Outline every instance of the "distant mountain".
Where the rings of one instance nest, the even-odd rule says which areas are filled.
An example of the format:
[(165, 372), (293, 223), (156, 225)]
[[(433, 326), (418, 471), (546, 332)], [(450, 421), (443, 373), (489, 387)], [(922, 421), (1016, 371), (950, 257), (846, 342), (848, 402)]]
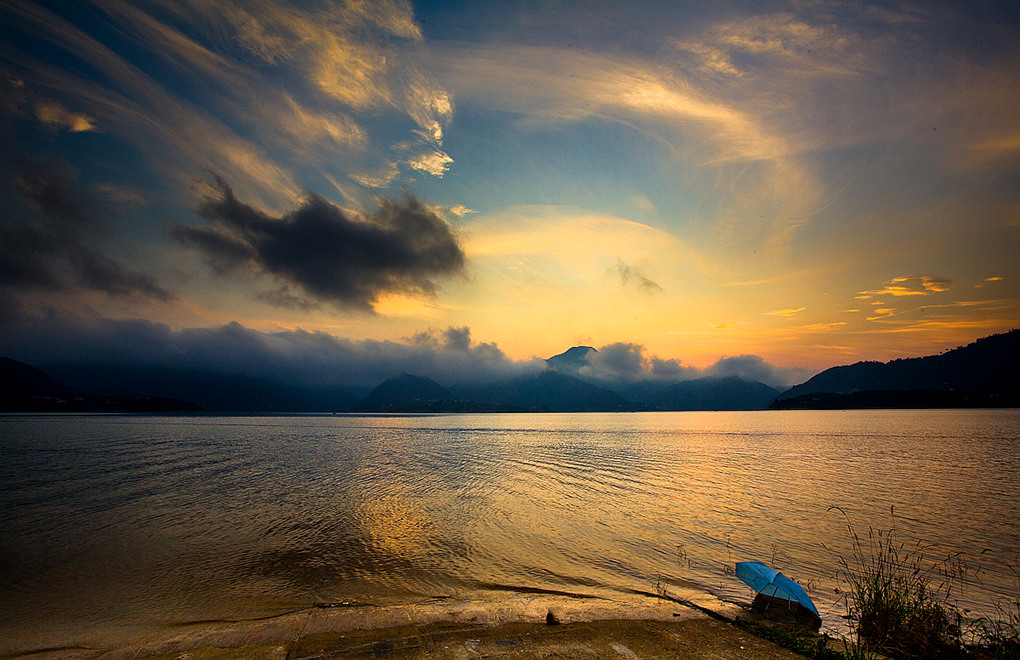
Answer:
[(30, 365), (5, 357), (0, 357), (0, 396), (4, 397), (17, 396), (65, 396), (75, 394), (75, 390), (60, 383), (42, 371)]
[(562, 373), (549, 370), (500, 382), (444, 388), (431, 379), (406, 374), (385, 381), (368, 395), (357, 408), (361, 411), (373, 412), (535, 411), (566, 412), (607, 412), (649, 410), (742, 410), (765, 409), (774, 399), (779, 391), (759, 383), (754, 383), (735, 378), (708, 378), (678, 383), (664, 389), (660, 386), (655, 395), (640, 401), (629, 400), (612, 391)]
[(780, 391), (761, 383), (748, 381), (735, 377), (706, 377), (677, 383), (647, 398), (645, 402), (657, 409), (667, 411), (714, 410), (758, 410), (767, 408), (777, 397)]
[(452, 397), (447, 390), (431, 379), (404, 373), (397, 377), (388, 379), (375, 388), (361, 401), (359, 408), (366, 411), (382, 411), (397, 407), (402, 408), (429, 403), (451, 401)]
[(90, 364), (56, 364), (47, 370), (61, 381), (81, 390), (96, 394), (120, 392), (181, 399), (193, 402), (205, 410), (221, 412), (353, 412), (367, 391), (337, 385), (297, 386), (278, 380), (226, 373), (158, 366), (133, 366)]
[(191, 402), (174, 398), (131, 394), (89, 394), (60, 383), (44, 372), (32, 366), (5, 357), (0, 359), (0, 410), (8, 412), (170, 412), (199, 411), (200, 407)]
[(583, 367), (588, 365), (588, 356), (592, 353), (598, 353), (597, 349), (589, 346), (575, 346), (562, 353), (546, 359), (546, 363), (552, 370), (570, 373), (575, 373)]
[[(1015, 401), (1020, 384), (1020, 329), (993, 335), (938, 355), (882, 362), (861, 362), (829, 369), (780, 395), (773, 407), (953, 407), (961, 405), (977, 405), (977, 401), (988, 401), (987, 405), (1016, 405), (1005, 402)], [(915, 396), (905, 397), (903, 392), (915, 392)], [(955, 396), (946, 396), (944, 392), (956, 392)]]
[(539, 411), (596, 412), (644, 410), (752, 410), (767, 407), (802, 408), (1017, 406), (1020, 399), (1020, 329), (933, 356), (888, 362), (866, 362), (830, 369), (783, 394), (763, 384), (731, 377), (665, 382), (652, 379), (589, 379), (586, 367), (597, 349), (579, 345), (546, 360), (546, 369), (528, 375), (491, 382), (445, 387), (430, 379), (408, 374), (386, 380), (373, 390), (345, 386), (342, 372), (330, 383), (294, 384), (287, 373), (262, 377), (160, 366), (89, 364), (44, 364), (45, 371), (8, 359), (0, 359), (0, 409), (28, 411), (203, 410), (222, 412), (484, 412)]
[(457, 399), (447, 390), (431, 379), (404, 373), (397, 377), (387, 379), (368, 394), (357, 407), (360, 412), (399, 412), (403, 413), (426, 412), (481, 412), (498, 410), (498, 406), (487, 405), (468, 400)]
[(650, 408), (656, 408), (651, 402), (652, 398), (669, 388), (672, 387), (683, 381), (668, 380), (670, 381), (654, 380), (639, 380), (635, 382), (617, 383), (610, 388), (629, 401), (641, 404)]
[(698, 410), (745, 410), (764, 409), (774, 400), (779, 391), (763, 384), (734, 377), (667, 381), (648, 379), (614, 379), (604, 374), (598, 378), (592, 378), (580, 370), (590, 364), (591, 357), (599, 352), (590, 346), (576, 346), (545, 360), (551, 371), (576, 378), (588, 384), (614, 393), (627, 402), (628, 409), (662, 410), (667, 411)]
[(628, 401), (613, 391), (596, 386), (573, 377), (551, 371), (543, 371), (538, 373), (509, 380), (499, 383), (453, 389), (459, 395), (477, 401), (530, 410), (566, 412), (604, 412), (637, 410), (643, 408)]

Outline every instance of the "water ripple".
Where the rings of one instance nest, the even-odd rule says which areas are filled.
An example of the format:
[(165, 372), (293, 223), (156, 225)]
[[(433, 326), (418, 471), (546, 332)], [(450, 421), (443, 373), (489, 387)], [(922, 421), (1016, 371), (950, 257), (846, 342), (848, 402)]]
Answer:
[(833, 574), (837, 555), (847, 553), (846, 521), (828, 507), (840, 505), (861, 528), (895, 526), (902, 535), (975, 555), (961, 603), (979, 614), (1012, 585), (1004, 564), (1020, 545), (1020, 415), (1015, 411), (791, 411), (778, 413), (471, 415), (346, 417), (278, 417), (2, 416), (0, 427), (0, 638), (60, 642), (72, 623), (75, 630), (256, 618), (324, 602), (399, 603), (440, 595), (467, 597), (490, 591), (551, 594), (654, 593), (656, 583), (700, 586), (732, 600), (749, 600), (750, 592), (728, 572), (735, 560), (765, 560), (807, 585), (827, 621), (840, 621)]

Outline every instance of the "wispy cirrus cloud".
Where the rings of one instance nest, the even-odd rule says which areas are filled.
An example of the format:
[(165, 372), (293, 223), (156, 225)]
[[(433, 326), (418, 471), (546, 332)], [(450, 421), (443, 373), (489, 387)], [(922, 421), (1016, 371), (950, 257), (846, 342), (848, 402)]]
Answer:
[(746, 78), (765, 72), (777, 70), (807, 76), (851, 75), (873, 68), (874, 64), (868, 62), (866, 52), (857, 36), (820, 17), (810, 17), (787, 12), (776, 12), (747, 17), (737, 17), (712, 25), (709, 29), (693, 38), (675, 41), (676, 47), (690, 53), (699, 61), (701, 70), (707, 73)]
[(244, 139), (211, 113), (201, 110), (164, 87), (161, 83), (86, 31), (45, 8), (32, 3), (19, 1), (7, 6), (25, 25), (26, 29), (65, 54), (80, 59), (86, 66), (83, 72), (56, 69), (46, 62), (29, 59), (20, 63), (28, 91), (52, 97), (69, 99), (104, 126), (116, 127), (119, 135), (134, 143), (153, 169), (170, 181), (176, 181), (184, 188), (205, 167), (231, 172), (244, 190), (264, 196), (289, 195), (298, 191), (294, 178), (251, 141)]
[(765, 312), (764, 315), (782, 317), (787, 318), (791, 318), (806, 310), (805, 306), (797, 308), (789, 308), (773, 310), (769, 312)]
[(506, 111), (527, 113), (533, 120), (554, 122), (579, 121), (593, 117), (622, 122), (634, 117), (663, 117), (703, 123), (707, 131), (717, 139), (715, 157), (722, 159), (757, 160), (774, 158), (788, 151), (777, 136), (771, 135), (755, 122), (754, 117), (694, 89), (670, 70), (645, 60), (623, 56), (615, 57), (559, 48), (528, 46), (449, 45), (435, 48), (434, 66), (440, 77), (466, 101)]
[(993, 299), (989, 300), (954, 301), (949, 303), (925, 305), (919, 308), (923, 312), (927, 313), (932, 312), (940, 313), (942, 311), (950, 312), (963, 310), (969, 308), (977, 308), (992, 311), (1004, 311), (1009, 310), (1011, 306), (1015, 301), (1007, 299)]
[(369, 172), (359, 172), (350, 174), (349, 178), (355, 181), (361, 185), (368, 188), (387, 188), (399, 175), (400, 171), (395, 163), (389, 162), (382, 167), (376, 170)]
[[(723, 241), (754, 241), (783, 245), (798, 228), (807, 224), (827, 204), (826, 191), (813, 171), (797, 159), (802, 147), (770, 119), (775, 106), (761, 104), (761, 98), (731, 97), (720, 93), (720, 87), (703, 83), (683, 69), (662, 61), (618, 53), (600, 53), (552, 46), (445, 44), (432, 48), (432, 66), (439, 80), (456, 95), (460, 104), (520, 116), (523, 124), (554, 128), (598, 120), (641, 132), (650, 142), (662, 148), (668, 159), (679, 161), (678, 177), (699, 167), (698, 177), (712, 171), (715, 190), (707, 191), (719, 196), (720, 206), (708, 229)], [(762, 199), (769, 200), (767, 212), (761, 212)]]
[[(357, 115), (363, 112), (404, 114), (418, 126), (413, 135), (434, 149), (413, 162), (412, 169), (440, 177), (453, 160), (436, 150), (453, 115), (453, 100), (401, 50), (422, 40), (409, 3), (398, 0), (378, 3), (343, 2), (303, 8), (284, 3), (182, 2), (109, 0), (96, 5), (134, 46), (151, 54), (150, 60), (128, 59), (124, 48), (90, 26), (71, 23), (54, 11), (28, 0), (17, 0), (5, 8), (17, 19), (8, 22), (87, 64), (76, 71), (57, 69), (39, 58), (19, 61), (24, 85), (41, 99), (35, 110), (40, 122), (80, 131), (104, 126), (135, 143), (154, 169), (179, 182), (183, 191), (204, 169), (228, 174), (239, 190), (270, 203), (283, 203), (299, 191), (293, 170), (319, 167), (332, 177), (350, 175), (355, 181), (388, 151), (387, 143), (369, 134)], [(360, 177), (369, 188), (389, 185), (386, 177)]]

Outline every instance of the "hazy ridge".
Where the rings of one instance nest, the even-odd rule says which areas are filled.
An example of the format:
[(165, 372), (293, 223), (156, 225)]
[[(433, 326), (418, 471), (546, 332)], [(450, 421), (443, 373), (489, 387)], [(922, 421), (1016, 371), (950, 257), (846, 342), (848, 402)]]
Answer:
[(938, 355), (881, 362), (867, 361), (828, 369), (784, 392), (762, 383), (733, 376), (670, 380), (625, 380), (594, 376), (590, 360), (599, 354), (595, 348), (579, 345), (546, 360), (543, 370), (474, 383), (441, 383), (422, 375), (406, 373), (385, 379), (373, 389), (346, 386), (341, 373), (333, 383), (318, 385), (288, 383), (285, 373), (274, 379), (195, 369), (87, 363), (56, 365), (46, 372), (5, 357), (0, 364), (4, 381), (0, 393), (0, 409), (7, 411), (125, 411), (324, 412), (516, 412), (533, 411), (588, 412), (714, 410), (758, 410), (768, 408), (863, 408), (1014, 407), (1020, 405), (1016, 375), (1020, 369), (1020, 329), (988, 337)]

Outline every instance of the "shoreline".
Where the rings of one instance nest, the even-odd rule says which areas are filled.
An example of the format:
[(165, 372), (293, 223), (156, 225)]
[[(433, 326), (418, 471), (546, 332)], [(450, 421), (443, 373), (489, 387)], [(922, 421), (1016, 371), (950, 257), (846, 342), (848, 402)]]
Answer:
[[(527, 657), (555, 655), (570, 657), (662, 657), (690, 642), (690, 649), (706, 648), (739, 650), (739, 655), (717, 654), (710, 657), (788, 658), (796, 655), (774, 655), (782, 650), (710, 615), (732, 619), (747, 610), (702, 591), (682, 588), (669, 599), (645, 593), (581, 596), (506, 591), (496, 599), (470, 600), (446, 597), (427, 598), (417, 602), (384, 606), (315, 606), (267, 617), (243, 620), (186, 622), (140, 630), (120, 630), (120, 635), (81, 630), (56, 645), (42, 643), (0, 652), (0, 657), (44, 659), (77, 658), (269, 658), (390, 657), (394, 658), (508, 656)], [(746, 655), (753, 646), (765, 654)]]

